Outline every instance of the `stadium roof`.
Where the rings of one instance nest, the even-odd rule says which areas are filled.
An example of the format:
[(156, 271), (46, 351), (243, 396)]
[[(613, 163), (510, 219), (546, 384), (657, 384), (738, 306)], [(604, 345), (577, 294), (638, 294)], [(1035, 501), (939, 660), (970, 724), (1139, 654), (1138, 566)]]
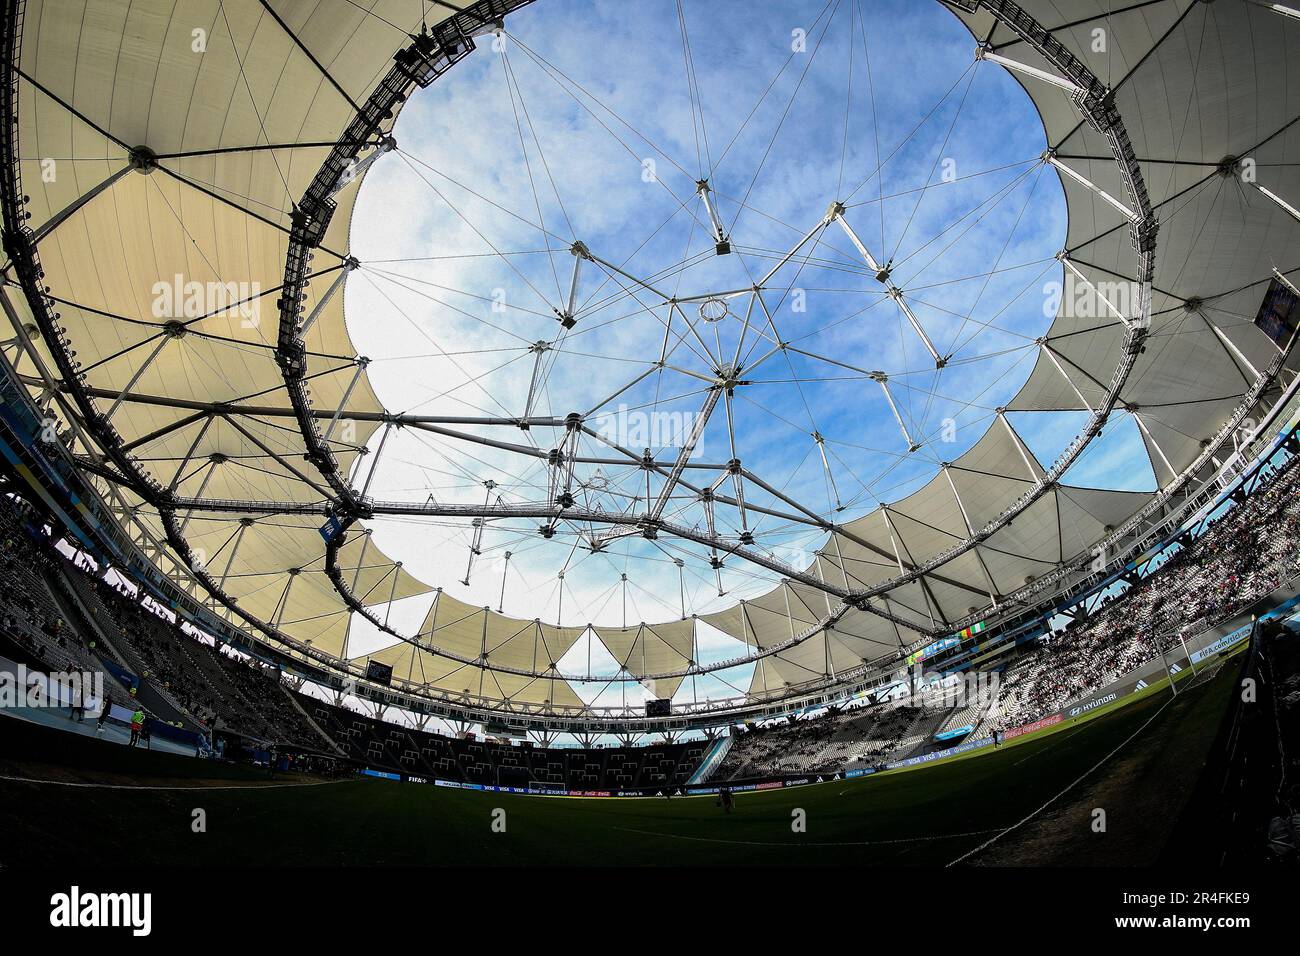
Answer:
[[(466, 701), (580, 714), (586, 705), (558, 663), (588, 629), (521, 619), (467, 604), (406, 572), (358, 523), (387, 513), (475, 518), (511, 513), (616, 527), (614, 517), (542, 500), (511, 508), (371, 500), (361, 452), (396, 424), (444, 435), (455, 423), (383, 408), (345, 327), (343, 286), (355, 272), (349, 228), (358, 183), (384, 152), (403, 101), (447, 70), (523, 0), (481, 2), (445, 21), (446, 5), (409, 0), (189, 0), (107, 4), (84, 0), (32, 0), (9, 7), (10, 130), (5, 146), (6, 309), (32, 345), (14, 361), (34, 391), (84, 435), (76, 449), (123, 521), (193, 571), (223, 614), (344, 659), (357, 610), (383, 626), (392, 601), (436, 591), (420, 630), (374, 655), (413, 688)], [(832, 513), (804, 515), (828, 537), (809, 565), (789, 568), (749, 542), (665, 520), (656, 530), (752, 560), (781, 578), (768, 592), (699, 618), (738, 641), (738, 660), (756, 660), (749, 695), (767, 699), (861, 670), (1016, 603), (1018, 592), (1091, 557), (1091, 549), (1151, 502), (1153, 494), (1072, 486), (1070, 468), (1112, 414), (1133, 416), (1160, 489), (1176, 486), (1256, 404), (1283, 364), (1281, 349), (1252, 322), (1278, 272), (1286, 285), (1300, 272), (1300, 165), (1296, 164), (1300, 91), (1287, 66), (1300, 46), (1300, 20), (1247, 0), (1154, 0), (1120, 6), (1093, 0), (947, 1), (984, 59), (1008, 67), (1038, 108), (1069, 211), (1064, 267), (1089, 289), (1134, 282), (1135, 297), (1084, 316), (1063, 308), (1041, 340), (1032, 373), (1005, 412), (1081, 412), (1086, 425), (1055, 462), (1039, 462), (1002, 410), (981, 438), (912, 494), (840, 524)], [(668, 698), (699, 665), (693, 617), (592, 630), (628, 679)], [(655, 467), (672, 482), (670, 459)]]

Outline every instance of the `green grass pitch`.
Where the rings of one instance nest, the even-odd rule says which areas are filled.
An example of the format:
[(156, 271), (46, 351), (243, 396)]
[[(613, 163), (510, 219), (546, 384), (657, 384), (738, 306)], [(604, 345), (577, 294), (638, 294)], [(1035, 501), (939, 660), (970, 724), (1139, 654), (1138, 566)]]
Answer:
[[(1225, 711), (1237, 669), (1231, 662), (1213, 678), (1183, 687), (1175, 699), (1166, 687), (1106, 713), (963, 758), (861, 778), (737, 796), (734, 812), (725, 815), (714, 797), (580, 799), (489, 793), (365, 779), (308, 786), (222, 780), (225, 789), (182, 780), (149, 781), (165, 789), (115, 789), (0, 780), (0, 830), (8, 834), (0, 864), (270, 864), (303, 865), (627, 864), (632, 865), (947, 864), (998, 836), (966, 863), (1139, 863), (1156, 859), (1197, 776)], [(1098, 834), (1091, 825), (1098, 806), (1107, 812), (1106, 832)], [(194, 810), (204, 810), (207, 832), (193, 832)], [(3, 772), (21, 776), (21, 767), (9, 763)]]

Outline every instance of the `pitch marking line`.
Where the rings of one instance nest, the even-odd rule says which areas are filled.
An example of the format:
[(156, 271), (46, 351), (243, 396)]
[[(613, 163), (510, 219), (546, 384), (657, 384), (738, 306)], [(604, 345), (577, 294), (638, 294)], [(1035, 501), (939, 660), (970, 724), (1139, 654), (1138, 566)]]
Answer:
[(1178, 698), (1171, 697), (1133, 733), (1066, 787), (1016, 823), (997, 833), (988, 840), (945, 865), (949, 867), (956, 865), (982, 851), (1007, 834), (1027, 823), (1058, 800), (1091, 775), (1125, 747), (1159, 717), (1168, 706)]
[(960, 833), (885, 840), (867, 841), (809, 842), (755, 841), (693, 836), (627, 827), (613, 827), (612, 829), (659, 837), (698, 842), (756, 846), (791, 847), (797, 846), (808, 847), (863, 846), (907, 844), (938, 841), (982, 835), (997, 831), (989, 829)]

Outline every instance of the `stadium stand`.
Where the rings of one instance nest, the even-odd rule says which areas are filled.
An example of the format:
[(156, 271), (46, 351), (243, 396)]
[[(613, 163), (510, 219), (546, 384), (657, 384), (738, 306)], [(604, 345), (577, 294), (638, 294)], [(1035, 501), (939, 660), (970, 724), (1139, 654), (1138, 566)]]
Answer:
[(780, 724), (753, 727), (738, 734), (730, 751), (711, 777), (713, 781), (773, 777), (834, 772), (858, 765), (883, 763), (922, 750), (951, 711), (950, 707), (936, 708), (903, 704), (849, 710)]
[[(703, 761), (708, 744), (699, 741), (632, 747), (553, 748), (470, 737), (452, 737), (403, 726), (289, 689), (275, 670), (178, 627), (162, 608), (154, 609), (57, 553), (36, 528), (37, 518), (20, 498), (5, 496), (0, 512), (0, 600), (7, 643), (52, 669), (104, 669), (105, 660), (141, 679), (141, 699), (160, 718), (210, 731), (214, 727), (256, 741), (344, 755), (359, 764), (400, 774), (480, 784), (579, 790), (664, 790), (683, 786)], [(1025, 648), (1003, 667), (994, 700), (956, 701), (942, 695), (897, 700), (736, 730), (729, 751), (709, 776), (714, 782), (832, 772), (887, 763), (938, 748), (935, 734), (971, 727), (971, 739), (1028, 722), (1094, 690), (1175, 645), (1184, 631), (1229, 617), (1267, 593), (1299, 565), (1294, 543), (1300, 530), (1299, 471), (1293, 461), (1192, 540), (1186, 541), (1164, 565), (1124, 592), (1105, 598), (1097, 609)]]
[[(138, 701), (151, 716), (209, 734), (214, 728), (261, 742), (292, 745), (312, 750), (334, 749), (286, 694), (278, 676), (250, 660), (245, 661), (193, 637), (100, 578), (94, 577), (59, 554), (30, 527), (34, 517), (21, 499), (5, 497), (0, 509), (3, 544), (0, 553), (0, 599), (3, 603), (3, 631), (8, 644), (48, 670), (104, 671), (116, 669), (141, 679), (136, 689)], [(126, 690), (118, 687), (119, 699), (126, 700)]]
[(36, 547), (26, 529), (28, 517), (26, 505), (18, 499), (4, 498), (0, 510), (0, 606), (3, 610), (0, 620), (4, 633), (16, 650), (56, 670), (99, 670), (103, 667), (93, 656), (81, 635), (66, 624), (58, 605), (46, 584), (45, 575), (55, 570), (61, 559)]
[(1097, 610), (1024, 649), (1002, 668), (996, 694), (991, 701), (974, 700), (961, 707), (944, 707), (928, 700), (919, 707), (903, 702), (826, 713), (820, 716), (740, 729), (728, 754), (709, 779), (717, 781), (831, 772), (906, 758), (935, 749), (934, 733), (971, 725), (970, 740), (1030, 722), (1094, 691), (1177, 644), (1181, 636), (1238, 613), (1274, 589), (1300, 567), (1296, 542), (1300, 534), (1300, 469), (1292, 459), (1249, 496), (1215, 520), (1148, 577), (1121, 594), (1107, 596)]
[(1232, 616), (1278, 586), (1282, 578), (1300, 566), (1296, 543), (1300, 525), (1300, 471), (1292, 461), (1263, 488), (1221, 517), (1190, 547), (1181, 550), (1154, 574), (1121, 596), (1110, 598), (1096, 613), (1074, 621), (1004, 671), (999, 707), (988, 729), (1005, 729), (1029, 721), (1110, 682), (1121, 674), (1171, 648), (1190, 627)]
[(636, 790), (655, 791), (683, 786), (702, 760), (707, 745), (699, 741), (631, 747), (606, 747), (574, 748), (534, 746), (531, 742), (512, 743), (468, 737), (451, 737), (398, 725), (299, 693), (296, 699), (309, 715), (359, 763), (376, 769), (453, 781), (489, 785), (530, 787), (561, 790)]
[(175, 627), (144, 608), (121, 597), (102, 581), (82, 580), (83, 591), (105, 612), (101, 620), (111, 620), (121, 640), (117, 643), (142, 676), (159, 684), (179, 701), (184, 709), (209, 726), (216, 725), (236, 733), (259, 740), (321, 747), (323, 743), (281, 691), (278, 677), (268, 676), (256, 662), (236, 660), (228, 653), (205, 643), (178, 635)]
[(48, 670), (106, 670), (106, 662), (139, 679), (137, 698), (151, 716), (207, 733), (217, 730), (257, 743), (345, 756), (360, 765), (410, 775), (474, 783), (581, 790), (640, 789), (652, 791), (683, 786), (705, 754), (702, 742), (611, 748), (547, 748), (445, 736), (402, 726), (288, 689), (274, 669), (178, 627), (162, 609), (152, 609), (131, 594), (60, 555), (36, 529), (37, 517), (20, 498), (0, 497), (0, 600), (5, 648)]

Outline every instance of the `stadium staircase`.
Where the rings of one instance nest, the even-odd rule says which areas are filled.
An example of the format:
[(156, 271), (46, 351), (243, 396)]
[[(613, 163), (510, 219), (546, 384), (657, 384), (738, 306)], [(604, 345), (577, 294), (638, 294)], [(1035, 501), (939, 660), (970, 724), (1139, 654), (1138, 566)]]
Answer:
[(899, 760), (929, 752), (933, 747), (934, 742), (933, 737), (947, 716), (947, 712), (938, 712), (922, 707), (917, 709), (910, 723), (901, 736), (898, 743), (889, 755), (889, 760)]
[(997, 712), (1002, 692), (1001, 682), (999, 680), (984, 705), (978, 713), (973, 723), (973, 730), (967, 739), (974, 740), (979, 738), (981, 730), (993, 715)]
[(299, 702), (296, 695), (287, 688), (282, 686), (281, 690), (292, 707), (300, 714), (307, 726), (311, 728), (329, 748), (330, 752), (338, 756), (347, 757), (347, 751), (331, 738), (312, 716)]
[(943, 733), (947, 731), (969, 726), (972, 734), (978, 723), (980, 715), (986, 703), (978, 700), (965, 706), (958, 705), (953, 707), (936, 728), (936, 733)]
[(719, 738), (714, 741), (704, 756), (698, 768), (687, 781), (687, 785), (701, 785), (707, 782), (723, 761), (734, 743), (734, 738), (728, 735)]

